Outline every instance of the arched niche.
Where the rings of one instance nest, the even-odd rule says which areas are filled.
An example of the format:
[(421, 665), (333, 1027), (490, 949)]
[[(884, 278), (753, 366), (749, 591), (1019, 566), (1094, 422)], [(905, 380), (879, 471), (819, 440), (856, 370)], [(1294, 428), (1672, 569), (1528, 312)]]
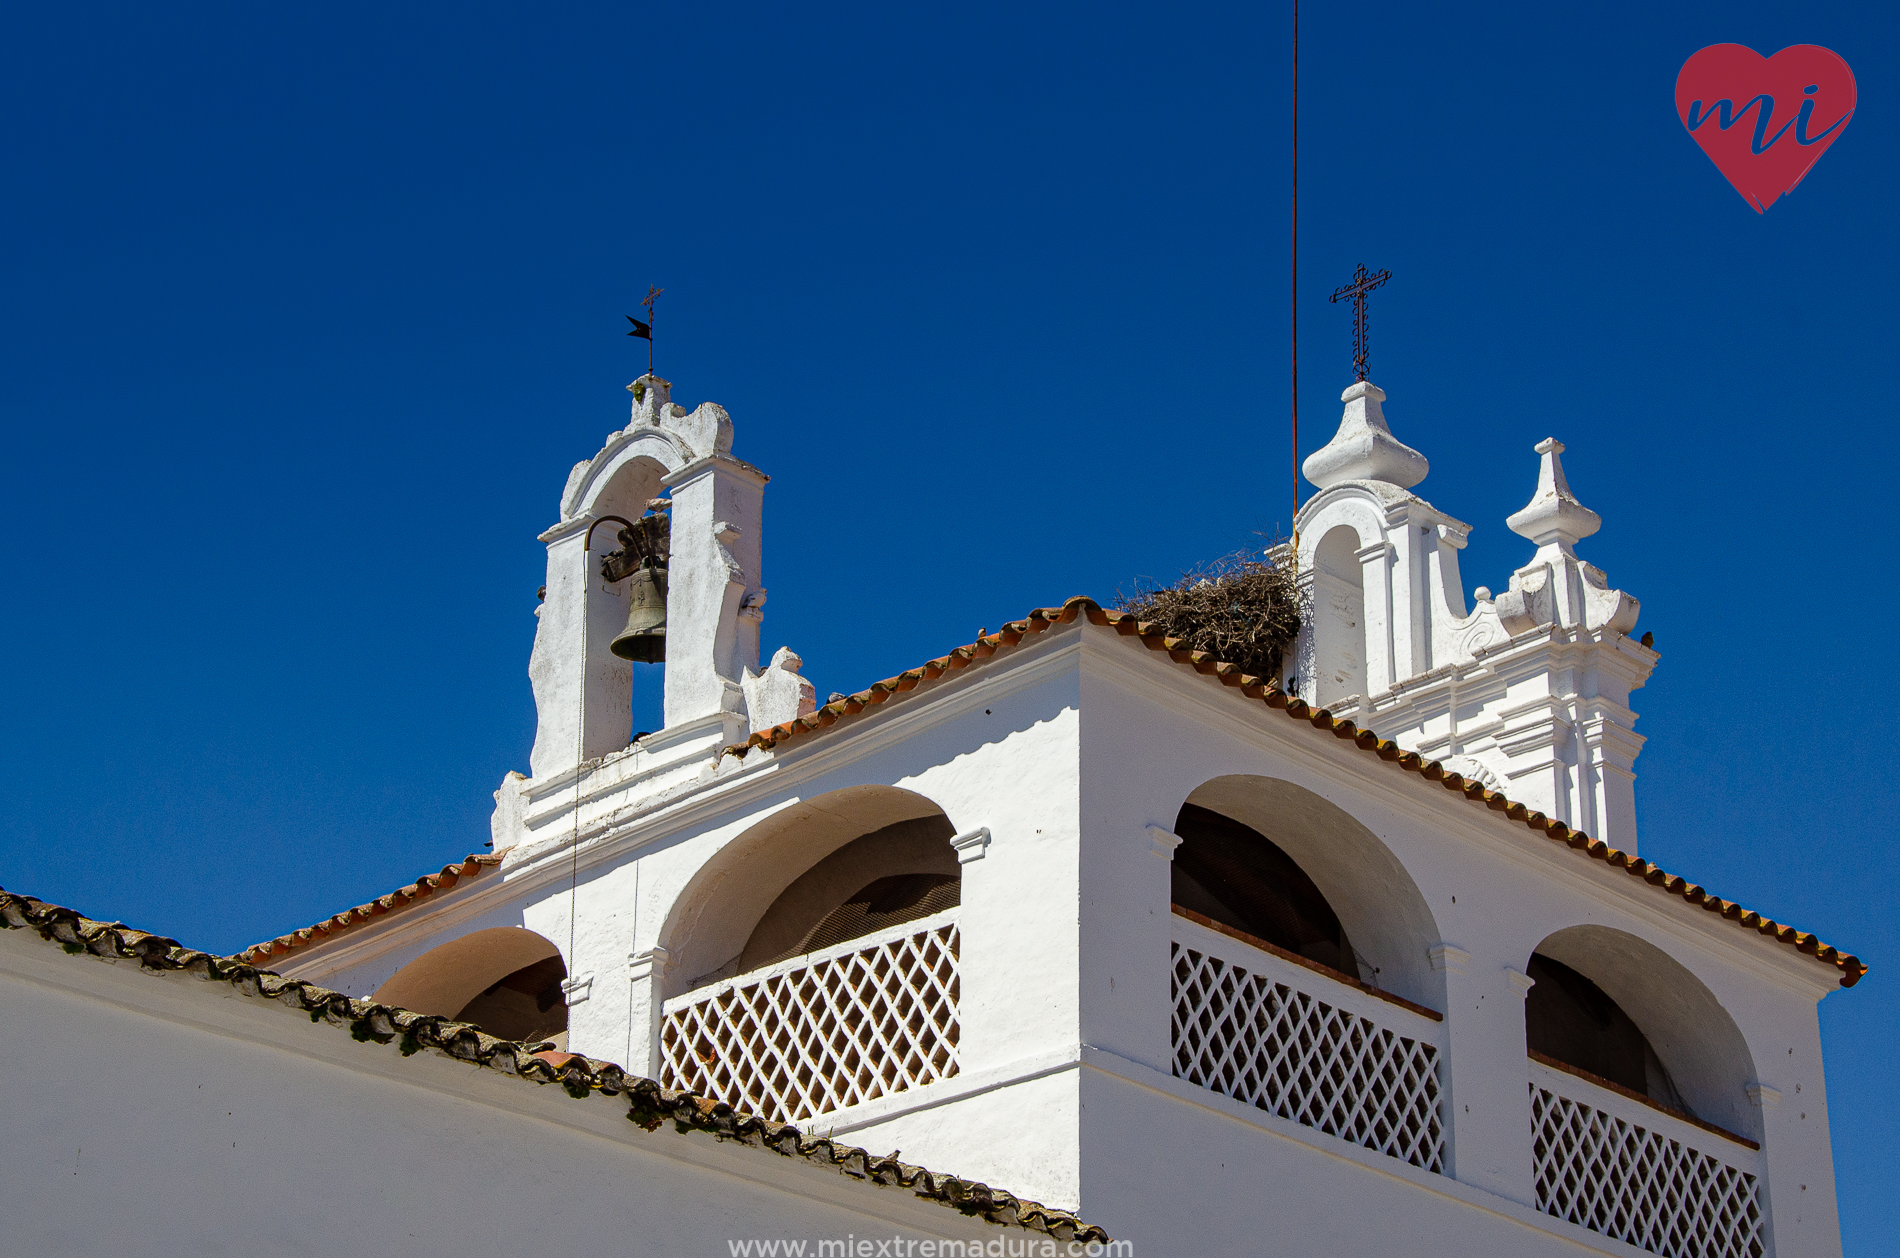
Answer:
[(1357, 554), (1361, 547), (1361, 537), (1353, 527), (1340, 523), (1326, 532), (1313, 551), (1311, 600), (1309, 622), (1313, 640), (1311, 684), (1317, 706), (1328, 706), (1350, 696), (1367, 695), (1367, 622), (1363, 570)]
[[(1561, 973), (1547, 971), (1539, 978), (1536, 958), (1546, 958), (1584, 978), (1635, 1024), (1667, 1076), (1666, 1081), (1651, 1077), (1640, 1090), (1662, 1103), (1685, 1107), (1695, 1117), (1758, 1141), (1761, 1137), (1760, 1113), (1747, 1099), (1746, 1088), (1756, 1077), (1752, 1054), (1739, 1028), (1711, 991), (1690, 971), (1662, 949), (1632, 934), (1597, 925), (1576, 925), (1555, 932), (1538, 944), (1525, 969), (1539, 981), (1526, 996), (1527, 1047), (1538, 1048), (1531, 1040), (1532, 1020), (1540, 1011), (1531, 1003), (1588, 1003), (1587, 989), (1580, 995)], [(1573, 1019), (1604, 1015), (1602, 1008), (1568, 1012), (1556, 1029)], [(1547, 1043), (1546, 1054), (1568, 1062), (1562, 1043)], [(1547, 983), (1570, 991), (1537, 991)], [(1546, 1035), (1553, 1024), (1546, 1018)]]
[[(949, 839), (955, 831), (941, 808), (925, 797), (900, 788), (870, 785), (846, 788), (792, 804), (735, 836), (696, 872), (670, 909), (660, 942), (670, 953), (669, 996), (793, 955), (829, 918), (834, 931), (851, 927), (836, 913), (875, 882), (911, 875), (956, 878), (959, 870)], [(873, 923), (911, 895), (929, 895), (933, 889), (915, 883), (908, 887), (886, 885), (864, 907)], [(938, 889), (933, 901), (910, 900), (908, 910), (943, 903), (946, 893)]]
[[(1311, 791), (1287, 781), (1251, 775), (1231, 775), (1209, 780), (1190, 794), (1183, 808), (1205, 809), (1257, 833), (1294, 864), (1336, 918), (1357, 957), (1358, 975), (1376, 986), (1424, 1006), (1444, 1010), (1442, 977), (1431, 967), (1428, 950), (1439, 938), (1434, 918), (1413, 879), (1382, 841), (1343, 809)], [(1264, 859), (1255, 863), (1256, 874), (1270, 875), (1273, 861)], [(1196, 840), (1186, 833), (1175, 860)], [(1191, 854), (1186, 870), (1197, 865)], [(1291, 899), (1304, 894), (1295, 886)]]
[(519, 927), (496, 927), (473, 932), (429, 951), (403, 967), (374, 993), (373, 999), (387, 1005), (474, 1023), (499, 1038), (519, 1040), (552, 1039), (564, 1044), (567, 1013), (560, 986), (567, 975), (557, 947), (543, 936)]

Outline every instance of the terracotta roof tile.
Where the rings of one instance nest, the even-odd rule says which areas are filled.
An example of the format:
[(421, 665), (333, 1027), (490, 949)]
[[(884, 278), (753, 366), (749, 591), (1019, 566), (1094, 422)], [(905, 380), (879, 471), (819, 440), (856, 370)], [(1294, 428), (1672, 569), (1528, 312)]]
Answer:
[(725, 747), (724, 754), (743, 757), (754, 748), (774, 749), (799, 736), (825, 729), (926, 681), (969, 666), (1058, 625), (1081, 620), (1139, 638), (1143, 645), (1230, 687), (1293, 720), (1310, 724), (1421, 779), (1460, 793), (1551, 841), (1563, 843), (1614, 869), (1619, 868), (1662, 891), (1776, 940), (1839, 970), (1841, 987), (1853, 987), (1869, 969), (1860, 959), (1816, 938), (1716, 896), (1644, 860), (1620, 851), (1472, 781), (1347, 720), (1335, 719), (1325, 708), (1312, 708), (1267, 680), (1242, 673), (1239, 667), (1166, 637), (1129, 613), (1104, 609), (1091, 598), (1075, 596), (1058, 608), (1041, 608), (939, 658), (823, 706), (813, 713), (753, 734), (746, 743)]
[(896, 1187), (997, 1224), (1019, 1226), (1064, 1240), (1107, 1242), (1106, 1232), (1069, 1214), (976, 1182), (934, 1172), (837, 1141), (806, 1136), (796, 1127), (736, 1112), (726, 1103), (665, 1088), (609, 1062), (543, 1050), (543, 1046), (496, 1039), (470, 1024), (395, 1008), (277, 975), (235, 958), (223, 958), (181, 947), (175, 940), (87, 918), (70, 909), (0, 890), (0, 929), (28, 929), (69, 954), (138, 961), (144, 969), (228, 985), (245, 996), (270, 1000), (350, 1032), (359, 1041), (398, 1045), (405, 1057), (425, 1049), (540, 1084), (558, 1084), (573, 1098), (626, 1097), (628, 1119), (649, 1132), (670, 1121), (679, 1132), (699, 1132), (812, 1163), (861, 1180)]
[(503, 853), (470, 855), (460, 863), (445, 866), (438, 872), (424, 875), (416, 881), (365, 904), (346, 910), (312, 926), (248, 947), (235, 954), (237, 959), (252, 963), (260, 963), (273, 956), (287, 954), (299, 948), (327, 941), (345, 932), (457, 886), (499, 866)]

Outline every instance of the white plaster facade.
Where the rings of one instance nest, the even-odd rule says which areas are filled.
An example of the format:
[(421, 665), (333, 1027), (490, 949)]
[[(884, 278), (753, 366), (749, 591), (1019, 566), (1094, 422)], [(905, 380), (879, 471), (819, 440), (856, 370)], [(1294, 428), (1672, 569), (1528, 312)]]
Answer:
[[(281, 972), (368, 997), (443, 944), (497, 926), (534, 931), (560, 950), (569, 975), (568, 1048), (664, 1078), (661, 1023), (678, 1003), (733, 977), (749, 936), (783, 891), (846, 843), (900, 821), (941, 819), (961, 872), (955, 1074), (816, 1116), (805, 1125), (1078, 1212), (1144, 1253), (1254, 1254), (1266, 1235), (1288, 1253), (1551, 1254), (1643, 1252), (1539, 1208), (1531, 1097), (1551, 1072), (1525, 1056), (1525, 971), (1535, 950), (1585, 970), (1637, 1020), (1698, 1115), (1759, 1148), (1632, 1110), (1671, 1139), (1707, 1141), (1760, 1184), (1760, 1251), (1784, 1258), (1840, 1253), (1816, 1003), (1839, 983), (1840, 972), (1448, 792), (1086, 618), (1058, 625), (826, 728), (735, 758), (718, 749), (810, 707), (788, 652), (757, 676), (762, 474), (730, 457), (731, 421), (710, 404), (684, 416), (651, 381), (633, 424), (573, 474), (549, 540), (549, 591), (531, 668), (541, 720), (531, 778), (512, 774), (497, 794), (494, 835), (502, 873), (293, 954)], [(1348, 389), (1340, 437), (1306, 465), (1320, 491), (1300, 512), (1298, 558), (1312, 608), (1290, 667), (1299, 694), (1632, 851), (1634, 716), (1627, 703), (1658, 657), (1627, 637), (1636, 609), (1573, 549), (1596, 523), (1567, 490), (1554, 441), (1544, 443), (1537, 495), (1510, 523), (1539, 548), (1502, 594), (1468, 610), (1456, 559), (1469, 528), (1411, 493), (1427, 464), (1389, 434), (1375, 386)], [(1271, 824), (1338, 913), (1380, 990), (1426, 1011), (1398, 1014), (1384, 997), (1286, 970), (1312, 996), (1407, 1029), (1434, 1054), (1443, 1161), (1429, 1170), (1182, 1078), (1174, 949), (1231, 947), (1170, 910), (1172, 827), (1188, 801)], [(580, 543), (597, 514), (641, 503), (670, 487), (676, 564), (670, 595), (666, 728), (629, 746), (624, 665), (599, 651), (626, 613)]]

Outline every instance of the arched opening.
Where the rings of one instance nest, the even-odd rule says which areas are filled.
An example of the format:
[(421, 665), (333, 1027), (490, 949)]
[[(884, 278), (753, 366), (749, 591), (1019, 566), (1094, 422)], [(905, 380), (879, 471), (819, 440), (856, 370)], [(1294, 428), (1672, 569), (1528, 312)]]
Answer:
[(567, 974), (556, 946), (543, 937), (524, 928), (500, 927), (477, 931), (439, 946), (403, 967), (377, 990), (372, 998), (380, 1003), (475, 1024), (499, 1038), (528, 1042), (550, 1040), (564, 1048), (567, 1029), (567, 1010), (561, 985)]
[[(629, 568), (610, 581), (603, 571), (603, 562), (611, 552), (621, 549), (621, 527), (609, 521), (595, 529), (588, 561), (590, 581), (607, 605), (601, 624), (589, 626), (598, 643), (590, 643), (590, 653), (598, 655), (603, 666), (628, 671), (630, 741), (664, 727), (664, 663), (638, 661), (612, 654), (612, 644), (626, 626), (630, 603), (640, 577)], [(663, 492), (663, 481), (669, 467), (652, 453), (625, 453), (588, 498), (588, 508), (598, 520), (612, 514), (636, 522), (648, 513), (648, 504)], [(631, 450), (653, 449), (672, 456), (676, 465), (679, 461), (668, 437), (644, 434)]]
[(642, 434), (643, 439), (617, 456), (610, 469), (596, 484), (589, 485), (580, 509), (598, 517), (611, 513), (635, 520), (645, 511), (648, 502), (660, 494), (670, 464), (680, 466), (684, 461), (669, 438), (659, 434)]
[(683, 961), (670, 981), (659, 1029), (660, 1075), (666, 1085), (715, 1097), (753, 1113), (797, 1121), (948, 1079), (958, 1073), (960, 922), (952, 910), (960, 904), (961, 882), (950, 820), (934, 803), (909, 791), (862, 785), (796, 803), (738, 835), (703, 867), (677, 901), (662, 934), (664, 946)]
[(754, 928), (739, 958), (738, 971), (745, 972), (960, 906), (960, 868), (949, 842), (954, 832), (946, 817), (940, 814), (898, 822), (854, 839), (804, 872), (777, 897)]
[(1546, 937), (1529, 958), (1525, 972), (1535, 981), (1525, 999), (1526, 1042), (1529, 1053), (1698, 1120), (1759, 1140), (1759, 1113), (1747, 1100), (1745, 1086), (1754, 1079), (1752, 1057), (1738, 1027), (1709, 990), (1678, 961), (1650, 943), (1623, 932), (1600, 926), (1575, 926)]
[(1528, 1050), (1569, 1064), (1632, 1091), (1644, 1094), (1673, 1109), (1689, 1112), (1689, 1107), (1641, 1029), (1619, 1005), (1591, 980), (1570, 967), (1539, 953), (1533, 955), (1526, 972), (1535, 982), (1526, 999), (1526, 1022)]
[(1373, 975), (1363, 972), (1337, 915), (1318, 888), (1292, 858), (1256, 830), (1219, 813), (1190, 803), (1182, 807), (1174, 830), (1183, 840), (1172, 865), (1171, 890), (1174, 903), (1351, 977), (1369, 981)]
[(1366, 694), (1366, 622), (1362, 567), (1357, 555), (1360, 536), (1350, 527), (1338, 526), (1327, 533), (1314, 552), (1313, 598), (1311, 607), (1314, 675), (1312, 679), (1317, 706), (1330, 706), (1347, 697)]
[(676, 963), (667, 991), (676, 994), (952, 908), (960, 903), (960, 867), (949, 841), (955, 829), (943, 811), (925, 797), (898, 788), (867, 786), (849, 788), (791, 805), (736, 837), (699, 871), (675, 903), (662, 939)]
[(1176, 904), (1339, 973), (1347, 981), (1363, 982), (1429, 1008), (1442, 1009), (1442, 982), (1429, 963), (1428, 948), (1438, 938), (1431, 912), (1410, 876), (1379, 838), (1338, 806), (1288, 781), (1236, 774), (1208, 781), (1191, 794), (1178, 815), (1175, 832), (1182, 840), (1173, 860), (1172, 893)]

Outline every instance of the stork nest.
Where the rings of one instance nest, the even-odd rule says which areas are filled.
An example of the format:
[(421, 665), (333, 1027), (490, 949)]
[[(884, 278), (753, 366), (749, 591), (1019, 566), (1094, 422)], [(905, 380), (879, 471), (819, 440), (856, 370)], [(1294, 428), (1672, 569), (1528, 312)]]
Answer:
[[(1301, 626), (1293, 564), (1260, 557), (1259, 552), (1240, 551), (1192, 569), (1166, 586), (1138, 586), (1132, 595), (1118, 594), (1118, 609), (1132, 614), (1167, 637), (1179, 639), (1186, 649), (1208, 651), (1219, 659), (1239, 666), (1244, 672), (1269, 680), (1281, 677), (1284, 656)], [(1284, 548), (1274, 547), (1269, 556), (1285, 555)]]

